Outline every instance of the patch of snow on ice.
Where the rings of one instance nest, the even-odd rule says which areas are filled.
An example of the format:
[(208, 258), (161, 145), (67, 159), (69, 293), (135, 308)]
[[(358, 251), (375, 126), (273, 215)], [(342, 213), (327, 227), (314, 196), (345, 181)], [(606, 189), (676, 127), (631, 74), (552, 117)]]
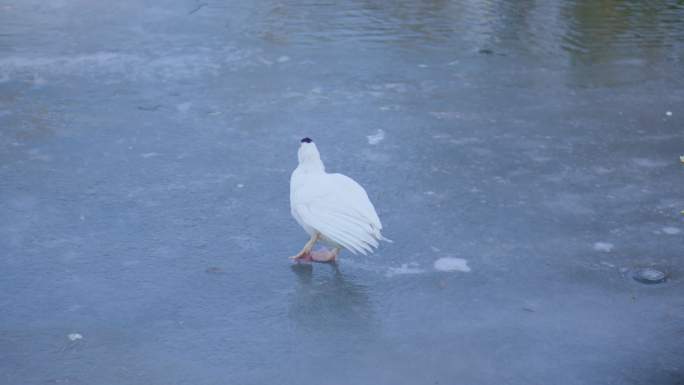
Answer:
[(382, 141), (385, 137), (385, 133), (382, 129), (378, 129), (376, 133), (377, 134), (367, 136), (368, 142), (369, 144), (374, 145), (375, 145)]
[(439, 271), (453, 271), (470, 272), (471, 270), (467, 264), (467, 260), (459, 258), (448, 257), (444, 257), (439, 259), (434, 262), (434, 268)]
[(598, 251), (607, 252), (611, 252), (615, 246), (611, 243), (607, 242), (595, 242), (593, 246), (594, 250)]
[(669, 235), (675, 235), (681, 233), (681, 231), (679, 228), (673, 227), (667, 226), (669, 227), (665, 227), (661, 230), (665, 233)]

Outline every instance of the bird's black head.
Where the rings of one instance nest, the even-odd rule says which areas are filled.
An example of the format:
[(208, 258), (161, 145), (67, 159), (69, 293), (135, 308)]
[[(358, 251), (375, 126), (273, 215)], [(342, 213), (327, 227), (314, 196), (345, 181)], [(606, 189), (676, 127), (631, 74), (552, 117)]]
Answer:
[(314, 141), (308, 137), (306, 137), (300, 140), (301, 143), (311, 143)]

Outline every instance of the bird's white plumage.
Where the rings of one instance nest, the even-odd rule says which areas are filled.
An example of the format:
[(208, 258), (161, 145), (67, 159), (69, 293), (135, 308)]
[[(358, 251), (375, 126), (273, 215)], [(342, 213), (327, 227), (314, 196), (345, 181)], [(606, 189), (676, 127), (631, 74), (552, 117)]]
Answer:
[(311, 235), (319, 233), (323, 240), (334, 245), (343, 247), (354, 253), (368, 254), (378, 247), (378, 241), (387, 239), (381, 235), (382, 225), (373, 205), (363, 187), (352, 179), (342, 174), (327, 174), (315, 144), (302, 142), (298, 154), (299, 164), (292, 174), (290, 184), (291, 211), (293, 216), (302, 227)]

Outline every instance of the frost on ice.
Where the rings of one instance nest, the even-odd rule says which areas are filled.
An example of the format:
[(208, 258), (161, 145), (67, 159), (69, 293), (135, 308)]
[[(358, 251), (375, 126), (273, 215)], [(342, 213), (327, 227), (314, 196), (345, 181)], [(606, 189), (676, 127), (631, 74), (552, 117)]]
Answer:
[(424, 272), (424, 270), (419, 268), (417, 263), (403, 263), (400, 267), (394, 268), (389, 268), (385, 275), (388, 277), (391, 277), (396, 275), (415, 274), (419, 274)]

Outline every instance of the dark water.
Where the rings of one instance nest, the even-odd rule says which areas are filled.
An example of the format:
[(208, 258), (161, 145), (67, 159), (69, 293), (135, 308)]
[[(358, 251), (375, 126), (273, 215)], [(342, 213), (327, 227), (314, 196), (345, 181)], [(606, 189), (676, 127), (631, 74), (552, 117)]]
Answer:
[[(684, 4), (680, 1), (536, 1), (156, 2), (30, 1), (0, 1), (0, 348), (0, 383), (7, 384), (520, 384), (677, 384), (684, 381), (683, 211), (684, 99)], [(289, 213), (289, 174), (295, 166), (298, 140), (313, 136), (330, 171), (346, 173), (365, 185), (393, 242), (369, 258), (343, 253), (339, 265), (291, 265), (288, 259), (307, 239)], [(667, 273), (666, 283), (644, 285), (631, 276), (647, 266)]]

